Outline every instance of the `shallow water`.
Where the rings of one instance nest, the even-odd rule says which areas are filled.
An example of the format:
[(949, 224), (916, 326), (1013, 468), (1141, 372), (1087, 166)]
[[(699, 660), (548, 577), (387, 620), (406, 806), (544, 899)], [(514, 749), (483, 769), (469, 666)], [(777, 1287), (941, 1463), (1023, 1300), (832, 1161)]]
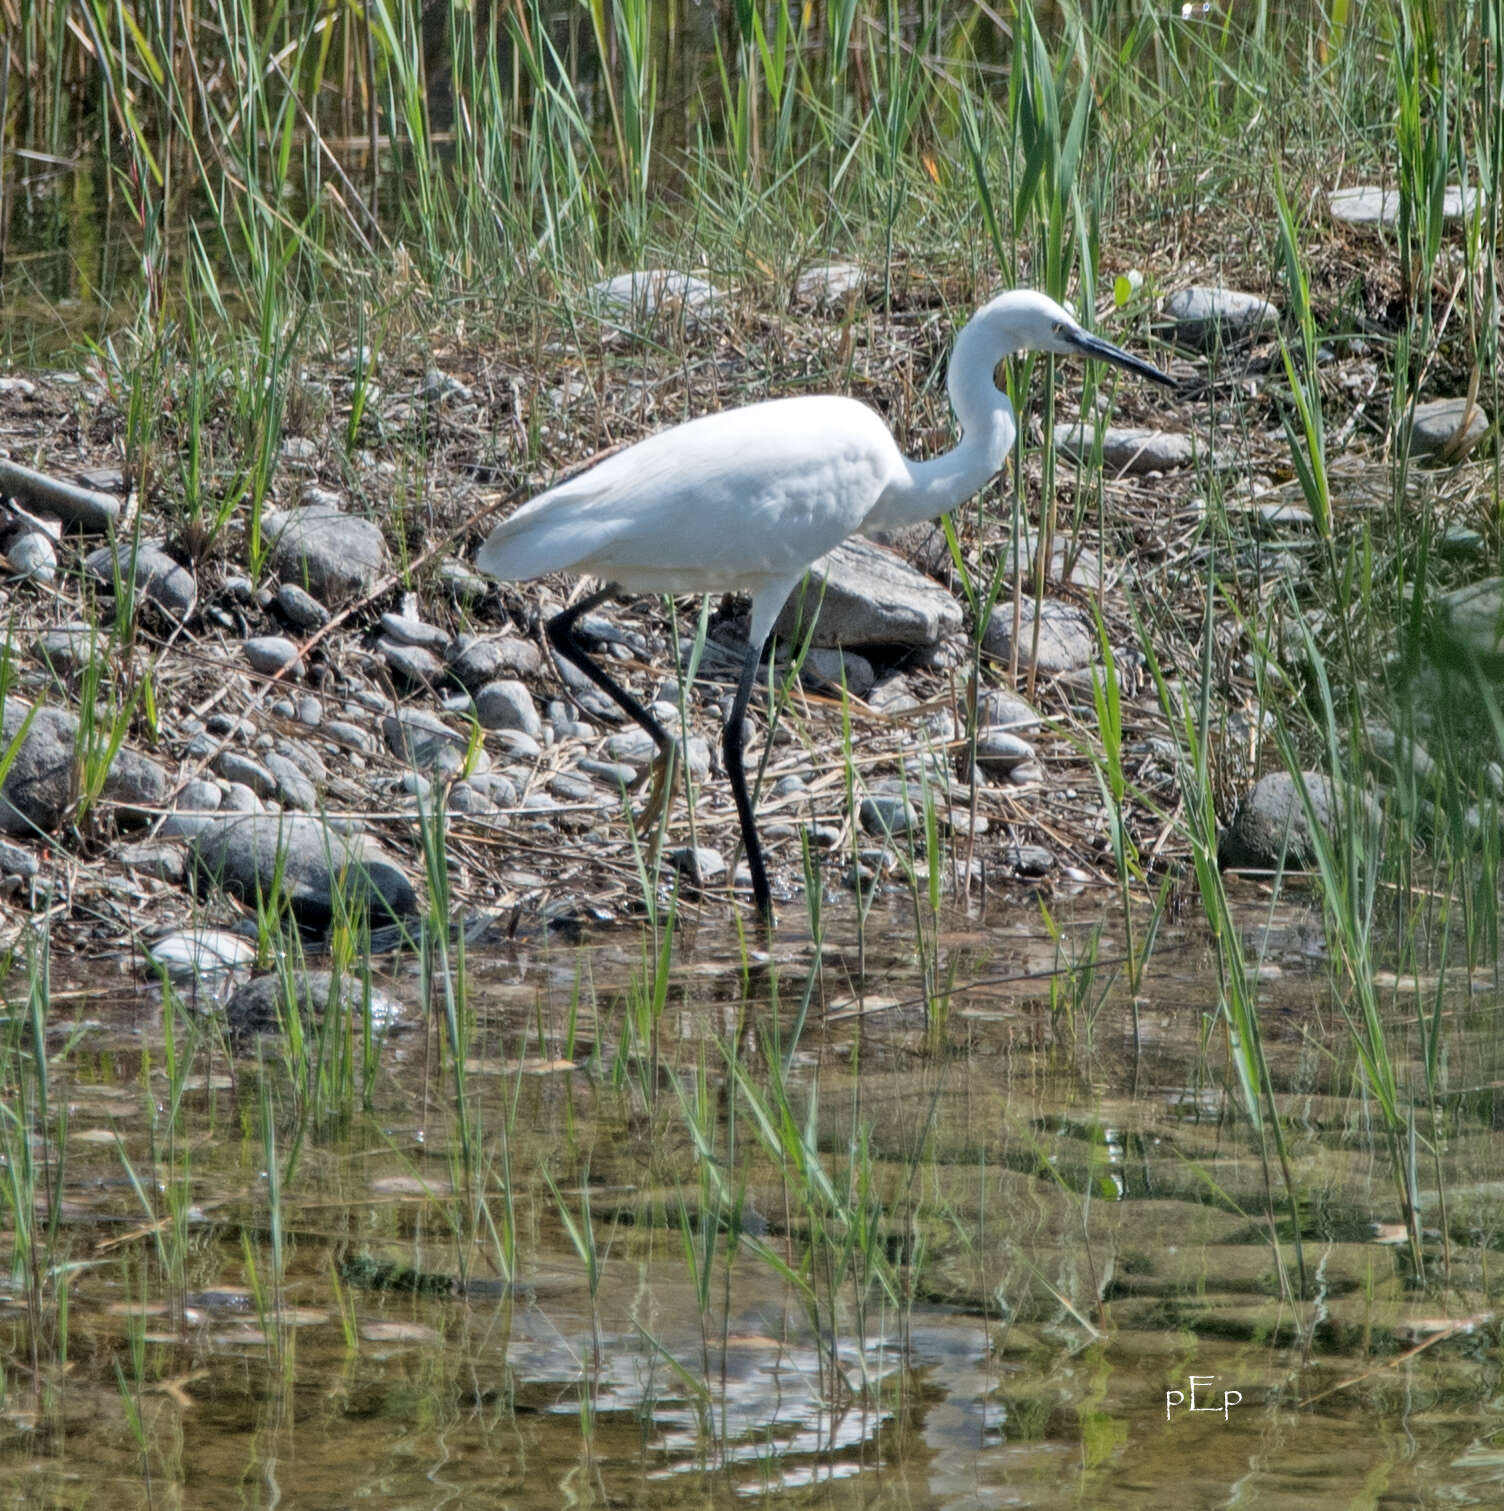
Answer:
[[(47, 1115), (29, 1064), (24, 979), (11, 978), (5, 1205), (15, 1266), (5, 1293), (6, 1388), (0, 1482), (11, 1501), (48, 1505), (555, 1505), (568, 1502), (1020, 1506), (1499, 1504), (1504, 1458), (1492, 1302), (1503, 1187), (1495, 1125), (1502, 1052), (1493, 980), (1440, 983), (1451, 1024), (1437, 1154), (1416, 1154), (1429, 1288), (1415, 1285), (1385, 1141), (1357, 1076), (1308, 923), (1292, 916), (1266, 959), (1260, 1004), (1303, 1226), (1301, 1254), (1277, 1166), (1268, 1172), (1283, 1264), (1306, 1277), (1297, 1305), (1280, 1299), (1264, 1166), (1238, 1102), (1204, 942), (1193, 931), (1162, 941), (1133, 1007), (1105, 965), (1089, 981), (1045, 974), (1060, 963), (1025, 909), (926, 930), (927, 995), (910, 917), (837, 918), (811, 980), (812, 948), (792, 935), (744, 964), (706, 936), (676, 940), (666, 982), (635, 935), (469, 960), (461, 1093), (444, 1030), (424, 1027), (417, 966), (397, 962), (381, 983), (403, 1007), (323, 1109), (280, 1039), (228, 1060), (201, 1005), (173, 1004), (129, 963), (115, 977), (56, 987), (48, 1027)], [(1415, 983), (1385, 995), (1396, 1042), (1414, 1021)], [(1098, 922), (1066, 922), (1063, 952), (1083, 958)], [(27, 1157), (38, 1194), (25, 1247)]]

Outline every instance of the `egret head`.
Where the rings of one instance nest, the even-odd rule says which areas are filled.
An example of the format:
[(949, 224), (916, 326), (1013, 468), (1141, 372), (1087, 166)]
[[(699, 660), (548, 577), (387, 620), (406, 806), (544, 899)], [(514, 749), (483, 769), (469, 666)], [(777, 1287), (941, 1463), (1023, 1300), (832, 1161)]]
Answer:
[(1086, 331), (1069, 310), (1047, 296), (1034, 290), (1013, 290), (998, 296), (980, 311), (974, 322), (984, 327), (1003, 356), (1030, 350), (1106, 361), (1155, 382), (1174, 387), (1177, 381), (1151, 364)]

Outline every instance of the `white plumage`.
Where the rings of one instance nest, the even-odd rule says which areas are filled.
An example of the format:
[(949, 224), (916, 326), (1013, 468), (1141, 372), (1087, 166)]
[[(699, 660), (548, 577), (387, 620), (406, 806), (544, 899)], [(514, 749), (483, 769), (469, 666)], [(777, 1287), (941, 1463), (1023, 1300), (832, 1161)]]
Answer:
[[(1002, 294), (978, 311), (957, 338), (947, 377), (948, 392), (963, 434), (957, 447), (930, 462), (905, 459), (878, 413), (854, 399), (825, 395), (779, 399), (705, 416), (655, 434), (530, 501), (493, 530), (476, 557), (481, 571), (514, 582), (556, 572), (590, 574), (631, 593), (745, 591), (752, 595), (749, 649), (725, 732), (724, 751), (760, 912), (771, 919), (771, 898), (742, 768), (741, 728), (761, 652), (783, 604), (813, 561), (857, 531), (900, 526), (940, 515), (975, 493), (1001, 468), (1016, 435), (1012, 405), (992, 380), (997, 364), (1016, 351), (1033, 350), (1098, 357), (1165, 384), (1174, 382), (1156, 368), (1085, 332), (1066, 310), (1042, 294), (1020, 290)], [(575, 619), (614, 590), (611, 586), (558, 615), (547, 627), (554, 647), (587, 674), (654, 737), (665, 767), (675, 748), (667, 732), (587, 655), (572, 633)]]
[(502, 580), (524, 580), (559, 570), (600, 576), (633, 593), (747, 591), (756, 597), (782, 585), (791, 592), (811, 562), (854, 532), (890, 484), (903, 480), (906, 463), (878, 414), (858, 401), (834, 395), (774, 400), (701, 417), (649, 437), (530, 501), (494, 530), (476, 556), (479, 569)]

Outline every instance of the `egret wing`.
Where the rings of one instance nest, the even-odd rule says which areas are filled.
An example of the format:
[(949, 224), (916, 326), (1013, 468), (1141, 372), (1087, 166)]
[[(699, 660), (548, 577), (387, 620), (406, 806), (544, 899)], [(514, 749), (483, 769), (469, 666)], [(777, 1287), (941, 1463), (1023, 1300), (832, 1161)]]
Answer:
[(476, 558), (483, 571), (514, 581), (553, 571), (588, 572), (639, 590), (695, 591), (747, 587), (806, 565), (851, 533), (903, 463), (880, 417), (858, 401), (834, 397), (806, 397), (760, 404), (711, 415), (654, 435), (531, 501), (495, 530)]

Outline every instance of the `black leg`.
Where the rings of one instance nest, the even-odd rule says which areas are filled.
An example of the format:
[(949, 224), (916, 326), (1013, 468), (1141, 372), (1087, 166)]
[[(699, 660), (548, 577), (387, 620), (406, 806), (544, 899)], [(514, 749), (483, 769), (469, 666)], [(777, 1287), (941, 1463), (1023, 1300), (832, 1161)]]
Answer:
[(744, 719), (761, 658), (762, 646), (749, 646), (733, 704), (724, 726), (723, 741), (723, 757), (737, 810), (751, 876), (756, 907), (765, 922), (771, 924), (774, 918), (771, 894), (755, 824), (755, 817), (745, 778), (743, 758)]
[(666, 760), (672, 758), (675, 748), (672, 738), (646, 708), (590, 657), (574, 635), (574, 625), (578, 618), (615, 595), (616, 588), (608, 586), (566, 609), (547, 622), (546, 631), (549, 641), (557, 652), (588, 677), (652, 737), (661, 757)]

